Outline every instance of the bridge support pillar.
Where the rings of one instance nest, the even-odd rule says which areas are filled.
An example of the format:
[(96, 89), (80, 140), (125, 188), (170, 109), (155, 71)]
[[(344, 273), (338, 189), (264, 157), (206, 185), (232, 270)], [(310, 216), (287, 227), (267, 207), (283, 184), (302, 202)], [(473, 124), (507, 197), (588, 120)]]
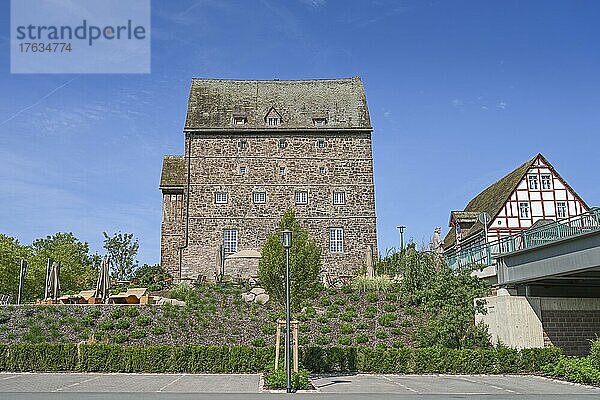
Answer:
[(494, 344), (499, 341), (507, 346), (521, 349), (554, 345), (561, 348), (566, 355), (584, 355), (589, 353), (591, 341), (600, 335), (600, 298), (572, 298), (515, 296), (500, 288), (497, 296), (487, 297), (486, 314), (479, 314), (475, 316), (475, 321), (487, 324)]

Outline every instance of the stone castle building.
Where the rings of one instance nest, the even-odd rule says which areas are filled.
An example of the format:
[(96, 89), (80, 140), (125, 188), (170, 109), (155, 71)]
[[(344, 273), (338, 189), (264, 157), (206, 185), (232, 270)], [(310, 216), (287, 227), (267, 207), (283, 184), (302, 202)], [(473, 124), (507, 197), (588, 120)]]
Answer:
[(285, 210), (293, 208), (299, 221), (322, 249), (324, 275), (348, 275), (364, 267), (377, 254), (376, 225), (371, 135), (372, 129), (364, 89), (359, 77), (349, 79), (272, 81), (192, 79), (185, 129), (185, 152), (183, 156), (168, 156), (164, 158), (160, 187), (163, 195), (163, 218), (161, 232), (161, 264), (177, 279), (202, 279), (213, 280), (220, 274), (245, 277), (254, 275), (262, 247), (268, 235), (274, 232)]

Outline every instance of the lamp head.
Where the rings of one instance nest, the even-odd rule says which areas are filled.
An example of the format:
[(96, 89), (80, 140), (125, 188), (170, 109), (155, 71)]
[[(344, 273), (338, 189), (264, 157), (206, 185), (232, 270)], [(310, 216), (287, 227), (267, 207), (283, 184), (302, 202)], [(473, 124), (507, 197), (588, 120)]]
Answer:
[(287, 249), (291, 248), (292, 244), (292, 231), (290, 230), (283, 230), (282, 233), (283, 246)]

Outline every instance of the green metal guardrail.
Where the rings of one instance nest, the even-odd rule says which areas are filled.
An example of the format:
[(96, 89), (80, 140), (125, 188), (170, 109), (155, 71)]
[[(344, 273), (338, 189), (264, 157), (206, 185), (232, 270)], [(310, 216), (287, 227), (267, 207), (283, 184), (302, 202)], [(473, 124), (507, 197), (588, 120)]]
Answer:
[(475, 265), (481, 265), (490, 266), (495, 264), (495, 258), (500, 255), (533, 248), (564, 239), (587, 233), (594, 231), (600, 230), (600, 208), (593, 208), (589, 211), (579, 215), (560, 220), (532, 229), (487, 243), (480, 244), (452, 252), (446, 255), (446, 261), (451, 268), (456, 268), (460, 266)]

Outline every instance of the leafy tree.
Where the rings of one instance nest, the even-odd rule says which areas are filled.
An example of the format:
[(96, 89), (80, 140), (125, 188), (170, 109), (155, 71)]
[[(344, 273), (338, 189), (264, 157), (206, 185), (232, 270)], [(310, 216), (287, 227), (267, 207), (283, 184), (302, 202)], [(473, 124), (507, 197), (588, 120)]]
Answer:
[(435, 264), (432, 253), (422, 251), (418, 251), (414, 243), (411, 243), (402, 251), (399, 266), (402, 276), (402, 287), (405, 293), (412, 297), (421, 291), (427, 288), (436, 277)]
[(0, 233), (0, 294), (10, 295), (12, 301), (16, 301), (18, 295), (18, 291), (21, 260), (29, 257), (31, 250), (28, 246), (21, 245), (18, 240), (9, 236)]
[(427, 311), (431, 314), (431, 318), (417, 329), (415, 336), (420, 346), (437, 346), (455, 348), (489, 347), (490, 339), (486, 325), (475, 325), (473, 321), (475, 312), (484, 312), (485, 301), (474, 302), (474, 299), (484, 297), (489, 294), (489, 288), (486, 282), (472, 275), (473, 268), (460, 268), (454, 271), (444, 264), (440, 270), (426, 287), (418, 293), (418, 299), (424, 306)]
[(167, 289), (172, 278), (172, 276), (160, 265), (152, 265), (144, 264), (135, 271), (132, 279), (136, 285), (143, 287), (147, 287), (149, 291), (157, 291)]
[(72, 233), (60, 233), (44, 238), (36, 239), (32, 244), (32, 254), (27, 274), (27, 294), (29, 299), (43, 296), (44, 292), (46, 269), (48, 257), (61, 263), (60, 278), (61, 289), (62, 293), (77, 293), (82, 290), (95, 288), (98, 271), (90, 256), (88, 243), (79, 241)]
[(290, 296), (292, 309), (297, 310), (305, 299), (315, 297), (322, 286), (319, 280), (319, 275), (322, 266), (320, 250), (314, 241), (309, 236), (307, 231), (301, 227), (295, 217), (294, 210), (288, 209), (284, 214), (279, 224), (276, 232), (268, 237), (263, 248), (258, 268), (258, 274), (260, 282), (270, 295), (276, 304), (285, 307), (285, 251), (282, 240), (281, 232), (287, 229), (293, 232), (292, 246), (290, 250), (290, 285), (291, 291)]
[(131, 233), (123, 233), (119, 232), (110, 237), (106, 232), (103, 232), (104, 238), (104, 247), (107, 251), (112, 263), (113, 275), (118, 280), (123, 281), (129, 279), (134, 271), (138, 266), (138, 262), (136, 258), (139, 247), (138, 239), (134, 239), (134, 235)]

